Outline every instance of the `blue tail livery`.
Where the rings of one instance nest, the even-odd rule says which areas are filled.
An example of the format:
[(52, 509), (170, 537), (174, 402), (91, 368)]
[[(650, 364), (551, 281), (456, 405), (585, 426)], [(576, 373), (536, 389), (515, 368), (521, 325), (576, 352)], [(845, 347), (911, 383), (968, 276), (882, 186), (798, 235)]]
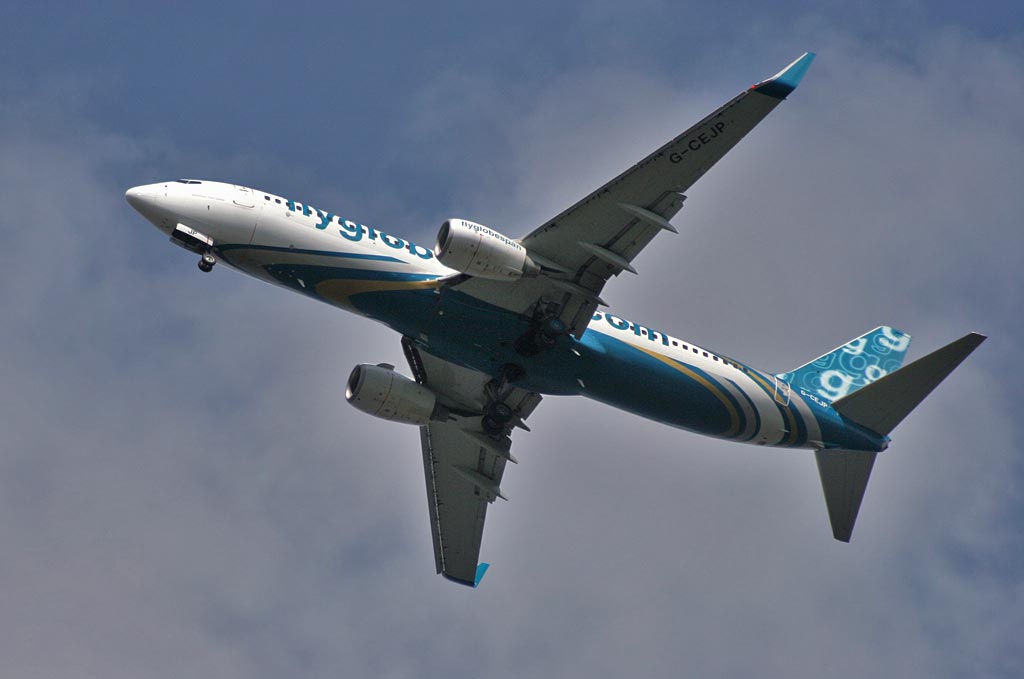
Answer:
[(792, 371), (778, 375), (779, 379), (789, 382), (791, 386), (809, 391), (832, 402), (900, 368), (910, 344), (911, 336), (888, 326), (881, 326)]

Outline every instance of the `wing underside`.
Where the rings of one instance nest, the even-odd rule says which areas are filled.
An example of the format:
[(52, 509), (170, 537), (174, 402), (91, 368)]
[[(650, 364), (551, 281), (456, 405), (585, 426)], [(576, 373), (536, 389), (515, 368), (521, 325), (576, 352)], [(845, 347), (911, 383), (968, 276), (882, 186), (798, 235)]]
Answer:
[[(498, 484), (504, 472), (505, 460), (487, 452), (464, 436), (457, 428), (448, 425), (432, 424), (421, 428), (421, 439), (436, 570), (448, 578), (461, 583), (475, 586), (483, 529), (488, 505), (501, 492)], [(474, 479), (470, 474), (479, 475), (481, 480)]]
[[(432, 389), (453, 414), (447, 422), (433, 422), (420, 428), (426, 488), (436, 568), (437, 572), (458, 583), (475, 586), (486, 568), (479, 560), (482, 535), (488, 506), (498, 498), (507, 499), (500, 486), (506, 465), (512, 461), (510, 430), (525, 419), (542, 399), (535, 393), (502, 385), (483, 373), (461, 367), (434, 356), (406, 338), (403, 345), (417, 381)], [(483, 414), (500, 402), (511, 414), (508, 426), (501, 432), (484, 432)]]

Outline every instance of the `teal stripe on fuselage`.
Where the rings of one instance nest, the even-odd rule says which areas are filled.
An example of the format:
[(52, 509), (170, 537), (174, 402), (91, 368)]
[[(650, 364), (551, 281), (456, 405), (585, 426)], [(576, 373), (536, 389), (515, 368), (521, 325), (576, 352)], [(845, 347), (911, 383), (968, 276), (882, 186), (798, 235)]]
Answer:
[[(581, 374), (584, 384), (581, 393), (591, 398), (672, 426), (683, 428), (714, 436), (725, 436), (733, 427), (732, 417), (722, 401), (697, 380), (666, 363), (617, 338), (593, 331), (587, 331), (578, 345), (584, 349)], [(688, 365), (684, 367), (707, 380), (706, 373)]]
[(436, 275), (360, 269), (356, 268), (303, 264), (274, 264), (264, 267), (268, 273), (288, 271), (303, 276), (304, 283), (316, 285), (329, 280), (391, 281), (398, 282), (414, 282), (436, 280)]
[(229, 259), (223, 253), (242, 251), (267, 252), (278, 252), (296, 255), (310, 255), (314, 256), (362, 260), (409, 264), (407, 261), (391, 256), (360, 253), (290, 248), (275, 246), (236, 244), (229, 244), (215, 247), (215, 252), (231, 264)]
[(744, 442), (753, 440), (759, 434), (762, 424), (760, 414), (754, 402), (748, 393), (734, 381), (730, 379), (728, 382), (733, 385), (745, 400), (753, 414), (754, 420), (754, 424), (752, 432), (749, 436), (741, 439)]
[(706, 371), (686, 362), (676, 358), (671, 359), (677, 363), (696, 373), (715, 386), (718, 390), (732, 405), (737, 415), (737, 422), (735, 428), (732, 427), (721, 435), (726, 438), (735, 439), (739, 437), (746, 428), (747, 420), (745, 411), (730, 389), (721, 384), (723, 379)]
[(786, 407), (790, 410), (797, 424), (796, 437), (791, 446), (794, 447), (800, 447), (806, 445), (808, 438), (808, 427), (803, 415), (794, 403), (794, 399), (799, 398), (798, 396), (792, 395), (789, 403)]
[[(783, 447), (793, 447), (799, 439), (799, 432), (802, 425), (806, 433), (806, 427), (801, 416), (796, 412), (794, 407), (780, 403), (775, 398), (775, 388), (774, 377), (752, 368), (748, 368), (746, 372), (755, 384), (767, 397), (772, 403), (778, 412), (788, 432), (776, 446)], [(797, 432), (797, 437), (792, 435), (793, 430)]]
[[(753, 435), (741, 439), (750, 441), (763, 426), (753, 398), (736, 381), (711, 374), (695, 365), (658, 353), (659, 358), (613, 336), (588, 329), (579, 341), (567, 336), (553, 350), (526, 357), (515, 352), (514, 341), (530, 328), (528, 319), (450, 288), (440, 294), (433, 288), (361, 292), (352, 295), (352, 301), (360, 311), (417, 340), (425, 349), (444, 359), (497, 377), (508, 362), (522, 365), (527, 375), (516, 386), (544, 394), (579, 394), (669, 425), (717, 437), (741, 438), (752, 412), (754, 419)], [(305, 264), (273, 264), (264, 268), (282, 284), (316, 298), (315, 286), (321, 282), (335, 280), (394, 282), (436, 281), (436, 275)], [(833, 445), (854, 449), (879, 449), (882, 439), (841, 420), (835, 412), (805, 399), (819, 423), (823, 440)], [(808, 427), (795, 405), (785, 406), (774, 401), (771, 388), (759, 383), (786, 422), (794, 422), (796, 435), (778, 445), (806, 445)], [(774, 378), (744, 366), (743, 373), (771, 382)], [(727, 381), (742, 394), (749, 411), (723, 382)], [(707, 382), (720, 392), (718, 396), (699, 380)], [(735, 421), (725, 403), (736, 412)]]

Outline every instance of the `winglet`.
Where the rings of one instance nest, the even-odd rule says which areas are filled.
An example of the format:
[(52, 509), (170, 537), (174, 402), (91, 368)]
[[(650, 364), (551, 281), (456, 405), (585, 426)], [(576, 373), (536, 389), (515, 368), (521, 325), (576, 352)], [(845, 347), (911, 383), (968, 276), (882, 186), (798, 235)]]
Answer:
[(476, 570), (473, 586), (474, 588), (478, 587), (483, 578), (490, 566), (490, 563), (479, 563)]
[(438, 571), (445, 579), (468, 587), (477, 588), (482, 580), (490, 565), (489, 563), (479, 563), (477, 567), (472, 581), (464, 578), (454, 576), (443, 570)]
[(753, 91), (782, 100), (786, 98), (797, 87), (809, 68), (816, 55), (812, 52), (807, 52), (774, 76), (751, 87)]

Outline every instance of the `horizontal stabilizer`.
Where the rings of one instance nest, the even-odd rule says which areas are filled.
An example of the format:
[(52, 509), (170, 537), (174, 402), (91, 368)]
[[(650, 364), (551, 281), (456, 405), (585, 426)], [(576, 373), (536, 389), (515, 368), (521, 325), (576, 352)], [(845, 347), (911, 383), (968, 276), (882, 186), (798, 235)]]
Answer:
[(832, 407), (846, 418), (885, 437), (941, 382), (969, 355), (987, 338), (983, 334), (971, 333), (958, 340), (921, 358), (834, 402)]
[(816, 459), (835, 540), (849, 542), (877, 453), (871, 452), (832, 449), (816, 451)]

